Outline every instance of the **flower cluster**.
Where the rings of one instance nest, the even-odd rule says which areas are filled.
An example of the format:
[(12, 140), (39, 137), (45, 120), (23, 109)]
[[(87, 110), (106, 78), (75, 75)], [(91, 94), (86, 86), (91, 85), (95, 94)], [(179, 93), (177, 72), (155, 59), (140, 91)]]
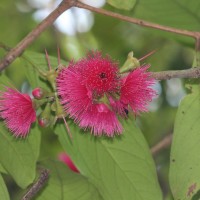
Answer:
[(100, 135), (105, 134), (108, 136), (112, 136), (115, 134), (121, 134), (123, 130), (118, 118), (119, 116), (126, 117), (128, 112), (133, 111), (136, 115), (143, 111), (147, 111), (147, 105), (157, 93), (151, 88), (155, 81), (151, 76), (151, 73), (146, 71), (150, 66), (148, 65), (139, 67), (134, 70), (125, 76), (120, 76), (117, 63), (112, 61), (108, 56), (103, 57), (100, 52), (91, 52), (84, 58), (76, 62), (72, 61), (68, 67), (63, 67), (57, 77), (57, 91), (60, 97), (61, 103), (63, 105), (65, 112), (69, 114), (81, 128), (86, 129), (90, 128), (92, 133), (95, 135)]
[[(20, 137), (26, 137), (33, 122), (36, 121), (36, 111), (39, 107), (42, 112), (38, 115), (38, 124), (43, 127), (53, 124), (59, 119), (63, 119), (70, 137), (72, 137), (66, 120), (66, 116), (72, 118), (83, 130), (90, 129), (92, 134), (99, 136), (103, 134), (111, 137), (117, 134), (122, 134), (123, 128), (118, 117), (127, 118), (130, 112), (137, 116), (141, 112), (147, 111), (147, 105), (157, 93), (151, 88), (155, 81), (151, 76), (151, 73), (147, 71), (150, 66), (146, 65), (137, 67), (129, 73), (125, 75), (120, 74), (118, 64), (108, 56), (103, 57), (99, 51), (89, 53), (86, 57), (75, 62), (71, 61), (67, 67), (60, 64), (60, 58), (58, 53), (58, 62), (59, 66), (57, 70), (52, 69), (47, 52), (46, 55), (49, 70), (43, 74), (45, 79), (50, 83), (51, 87), (50, 91), (37, 87), (32, 92), (34, 99), (31, 99), (29, 95), (21, 93), (15, 89), (6, 87), (0, 93), (0, 117), (4, 120), (6, 125), (15, 136)], [(130, 66), (130, 60), (127, 60), (129, 68)], [(129, 54), (132, 63), (132, 54)]]

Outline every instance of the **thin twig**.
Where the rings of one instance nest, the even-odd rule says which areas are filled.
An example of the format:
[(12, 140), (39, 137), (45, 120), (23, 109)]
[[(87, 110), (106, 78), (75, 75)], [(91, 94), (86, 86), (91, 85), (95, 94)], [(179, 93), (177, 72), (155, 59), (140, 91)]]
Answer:
[(172, 134), (170, 134), (168, 135), (161, 140), (161, 141), (151, 148), (151, 152), (154, 156), (160, 152), (162, 150), (170, 146), (172, 141)]
[[(195, 39), (195, 46), (196, 50), (200, 51), (199, 47), (198, 49), (200, 42), (200, 32), (195, 31), (191, 31), (182, 29), (179, 29), (171, 27), (158, 24), (149, 22), (144, 20), (139, 19), (126, 16), (116, 13), (99, 8), (96, 8), (85, 4), (81, 2), (77, 1), (75, 6), (77, 7), (86, 9), (97, 13), (115, 18), (128, 22), (139, 25), (145, 27), (147, 27), (164, 31), (169, 32), (186, 36), (191, 37)], [(198, 66), (199, 64), (200, 55), (199, 57), (196, 57), (196, 62)]]
[(55, 21), (63, 12), (72, 7), (75, 5), (76, 0), (63, 0), (57, 8), (48, 16), (37, 26), (20, 42), (17, 45), (17, 46), (9, 51), (0, 63), (0, 71), (1, 71), (10, 64), (19, 56), (23, 53), (23, 52), (39, 35)]
[(192, 31), (178, 29), (166, 26), (161, 25), (154, 23), (148, 22), (143, 20), (130, 17), (126, 16), (116, 13), (99, 8), (96, 8), (85, 4), (81, 2), (77, 1), (75, 6), (77, 7), (86, 9), (100, 14), (108, 16), (122, 20), (128, 22), (136, 24), (142, 26), (157, 29), (164, 31), (170, 32), (174, 33), (191, 37), (196, 38), (194, 39), (200, 38), (200, 32), (196, 32)]
[(41, 189), (46, 183), (49, 177), (49, 170), (45, 169), (43, 169), (41, 173), (39, 178), (38, 179), (36, 183), (34, 183), (24, 196), (23, 196), (21, 200), (29, 200), (33, 198)]
[(200, 76), (200, 67), (196, 67), (194, 68), (183, 70), (173, 70), (158, 72), (152, 72), (152, 75), (155, 79), (160, 80), (167, 80), (173, 78), (199, 78)]

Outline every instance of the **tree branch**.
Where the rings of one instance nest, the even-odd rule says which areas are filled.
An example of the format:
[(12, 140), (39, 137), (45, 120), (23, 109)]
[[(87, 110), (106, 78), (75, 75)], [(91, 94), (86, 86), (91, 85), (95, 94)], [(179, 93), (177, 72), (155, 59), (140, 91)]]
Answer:
[(0, 63), (0, 71), (1, 71), (10, 64), (19, 56), (23, 53), (23, 52), (39, 35), (55, 21), (64, 11), (70, 8), (75, 5), (76, 1), (77, 0), (63, 0), (57, 8), (48, 16), (37, 26), (20, 42), (17, 45), (17, 46), (9, 51)]
[(143, 20), (130, 17), (126, 16), (116, 13), (99, 8), (96, 8), (85, 4), (78, 1), (77, 1), (75, 5), (77, 7), (86, 9), (100, 14), (108, 16), (122, 20), (128, 22), (136, 24), (142, 26), (157, 29), (164, 31), (170, 32), (174, 33), (191, 37), (196, 38), (194, 39), (200, 38), (200, 32), (196, 32), (185, 30), (178, 29), (166, 26), (161, 25), (154, 23), (148, 22)]
[(194, 68), (183, 70), (173, 70), (158, 72), (152, 72), (152, 75), (155, 79), (160, 80), (167, 80), (173, 78), (199, 78), (200, 76), (200, 67), (196, 67)]
[(39, 178), (38, 179), (36, 183), (34, 183), (24, 196), (23, 196), (21, 200), (29, 200), (33, 198), (41, 189), (45, 184), (47, 181), (49, 177), (49, 170), (45, 169), (43, 169), (41, 173)]
[(154, 146), (151, 148), (151, 152), (154, 156), (160, 152), (161, 150), (166, 148), (170, 146), (172, 141), (172, 134), (170, 134), (165, 137), (159, 142)]
[[(102, 9), (93, 7), (82, 3), (77, 1), (78, 0), (63, 0), (59, 6), (45, 19), (36, 27), (20, 42), (18, 44), (15, 48), (11, 49), (0, 63), (0, 71), (1, 71), (11, 63), (19, 56), (23, 53), (23, 52), (41, 33), (56, 20), (56, 18), (62, 14), (65, 11), (73, 6), (86, 9), (98, 13), (116, 18), (125, 21), (147, 27), (161, 30), (170, 32), (187, 36), (192, 37), (196, 39), (196, 50), (199, 51), (200, 45), (200, 32), (192, 32), (192, 31), (176, 29), (171, 27), (164, 26), (157, 24), (134, 18), (133, 18)], [(200, 67), (196, 67), (198, 68), (195, 68), (184, 70), (165, 71), (161, 72), (152, 72), (152, 76), (158, 80), (164, 80), (174, 78), (196, 78), (200, 77)], [(198, 57), (197, 60), (198, 62)]]

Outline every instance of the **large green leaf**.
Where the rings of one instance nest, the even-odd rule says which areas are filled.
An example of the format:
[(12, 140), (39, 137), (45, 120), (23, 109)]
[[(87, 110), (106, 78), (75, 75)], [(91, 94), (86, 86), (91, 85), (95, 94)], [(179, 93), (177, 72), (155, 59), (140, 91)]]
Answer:
[(88, 180), (88, 179), (84, 177), (80, 174), (77, 174), (73, 172), (65, 165), (60, 162), (56, 161), (47, 161), (42, 164), (46, 168), (50, 170), (50, 177), (46, 186), (37, 199), (38, 200), (69, 200), (102, 200), (102, 199), (97, 190)]
[(73, 135), (73, 140), (70, 142), (69, 138), (63, 124), (57, 124), (55, 131), (63, 147), (70, 155), (79, 169), (98, 189), (100, 193), (105, 200), (114, 200), (118, 199), (123, 200), (131, 199), (138, 200), (161, 200), (162, 198), (161, 192), (158, 184), (155, 167), (149, 149), (143, 136), (137, 127), (136, 129), (133, 121), (129, 119), (123, 122), (123, 125), (125, 130), (122, 137), (110, 139), (104, 138), (98, 138), (91, 136), (89, 132), (84, 133), (76, 126), (71, 122), (69, 122), (70, 128)]
[(9, 196), (6, 186), (2, 177), (0, 173), (0, 195), (1, 199), (5, 200), (9, 200), (10, 199)]
[(120, 9), (131, 10), (134, 6), (136, 4), (136, 0), (125, 0), (127, 1), (121, 0), (107, 0), (107, 4), (108, 3), (115, 7)]
[(193, 199), (192, 196), (200, 191), (200, 152), (200, 117), (200, 90), (199, 85), (195, 90), (194, 86), (192, 93), (186, 96), (179, 107), (175, 122), (173, 141), (172, 145), (170, 163), (170, 184), (173, 195), (176, 200), (180, 199), (189, 200), (189, 199), (198, 200), (195, 198)]
[(23, 188), (27, 187), (33, 181), (35, 177), (35, 172), (37, 159), (39, 155), (40, 143), (40, 132), (38, 128), (36, 127), (33, 128), (26, 139), (18, 139), (12, 136), (11, 134), (2, 122), (0, 124), (0, 161), (3, 166), (5, 169), (13, 178), (20, 187)]

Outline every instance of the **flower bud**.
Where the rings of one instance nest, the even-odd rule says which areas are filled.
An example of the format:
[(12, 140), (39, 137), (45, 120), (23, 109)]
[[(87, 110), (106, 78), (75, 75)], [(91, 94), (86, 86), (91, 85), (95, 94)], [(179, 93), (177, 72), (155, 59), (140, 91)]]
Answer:
[(38, 122), (41, 127), (48, 127), (49, 126), (51, 121), (48, 119), (46, 118), (42, 118), (42, 117), (38, 119)]
[(37, 87), (39, 88), (35, 88), (32, 92), (32, 94), (34, 98), (39, 100), (43, 98), (44, 98), (47, 93), (46, 90), (43, 89), (43, 88)]
[(120, 69), (120, 73), (124, 73), (132, 70), (140, 66), (140, 63), (138, 59), (132, 56), (135, 54), (132, 52), (130, 52), (127, 57), (127, 59), (124, 64)]

